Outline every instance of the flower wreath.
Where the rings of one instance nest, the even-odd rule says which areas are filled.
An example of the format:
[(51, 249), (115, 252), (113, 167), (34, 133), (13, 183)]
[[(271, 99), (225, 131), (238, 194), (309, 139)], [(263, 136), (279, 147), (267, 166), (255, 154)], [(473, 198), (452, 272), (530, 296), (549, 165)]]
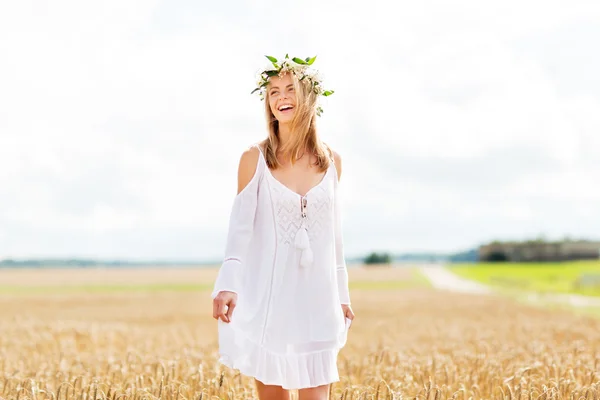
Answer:
[[(276, 76), (281, 76), (285, 73), (290, 72), (297, 76), (300, 81), (308, 79), (313, 90), (317, 95), (328, 96), (335, 92), (332, 90), (323, 90), (322, 85), (321, 78), (318, 72), (310, 67), (316, 59), (316, 55), (312, 58), (308, 57), (304, 60), (296, 57), (290, 59), (287, 53), (285, 58), (280, 64), (276, 58), (270, 56), (266, 56), (272, 64), (266, 69), (260, 72), (257, 77), (257, 86), (251, 93), (258, 91), (261, 100), (264, 100), (269, 77)], [(321, 107), (317, 105), (316, 112), (319, 117), (323, 111)]]

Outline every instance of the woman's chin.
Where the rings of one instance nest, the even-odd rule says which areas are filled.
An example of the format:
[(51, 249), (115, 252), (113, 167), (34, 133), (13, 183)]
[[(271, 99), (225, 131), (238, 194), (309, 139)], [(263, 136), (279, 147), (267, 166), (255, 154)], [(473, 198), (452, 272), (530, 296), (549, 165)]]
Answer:
[(277, 118), (279, 123), (282, 124), (291, 123), (291, 122), (293, 119), (293, 115), (287, 116), (289, 115), (283, 115), (285, 116), (280, 116)]

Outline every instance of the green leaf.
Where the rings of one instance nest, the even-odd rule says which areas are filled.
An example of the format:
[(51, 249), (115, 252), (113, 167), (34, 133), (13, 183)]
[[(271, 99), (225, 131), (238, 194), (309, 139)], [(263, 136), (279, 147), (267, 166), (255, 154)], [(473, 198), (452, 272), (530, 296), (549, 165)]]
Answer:
[(325, 91), (323, 94), (323, 96), (328, 96), (334, 93), (333, 89), (332, 91)]
[(305, 60), (307, 63), (310, 59), (310, 57), (307, 57)]
[(287, 60), (289, 57), (287, 53), (285, 57)]
[(267, 57), (271, 62), (276, 63), (278, 60), (277, 59), (271, 56), (264, 56)]
[(309, 59), (307, 58), (308, 65), (312, 65), (314, 61), (315, 61), (317, 56), (315, 56)]
[(276, 76), (278, 75), (278, 71), (274, 70), (269, 70), (264, 72), (270, 77)]
[(307, 65), (307, 63), (303, 60), (299, 58), (295, 57), (292, 60), (298, 64), (305, 65)]
[(257, 91), (260, 90), (260, 86), (259, 88), (255, 88), (251, 93), (252, 94)]

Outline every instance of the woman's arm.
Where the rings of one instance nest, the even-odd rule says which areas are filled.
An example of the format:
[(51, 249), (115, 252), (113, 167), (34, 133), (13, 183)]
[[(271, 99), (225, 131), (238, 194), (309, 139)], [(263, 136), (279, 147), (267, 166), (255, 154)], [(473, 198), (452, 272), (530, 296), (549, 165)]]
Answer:
[(339, 182), (342, 171), (342, 162), (341, 157), (337, 152), (333, 151), (335, 165), (337, 173), (337, 181), (335, 182), (334, 199), (334, 220), (335, 242), (336, 267), (338, 290), (340, 301), (341, 304), (350, 305), (350, 297), (348, 283), (348, 275), (343, 248), (343, 229), (342, 214), (341, 210), (342, 206), (342, 200), (340, 195)]
[(253, 232), (258, 194), (258, 180), (257, 165), (259, 154), (259, 150), (253, 146), (243, 152), (240, 158), (238, 170), (238, 192), (235, 198), (231, 212), (224, 260), (221, 266), (211, 295), (213, 299), (222, 291), (238, 293), (241, 285), (241, 275), (245, 262), (245, 258)]

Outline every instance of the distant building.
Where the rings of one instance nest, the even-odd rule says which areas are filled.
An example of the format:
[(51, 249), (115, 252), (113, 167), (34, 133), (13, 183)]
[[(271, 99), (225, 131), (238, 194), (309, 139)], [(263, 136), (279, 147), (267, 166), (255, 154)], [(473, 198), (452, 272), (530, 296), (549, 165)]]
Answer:
[(583, 240), (575, 241), (566, 241), (548, 242), (536, 240), (537, 241), (513, 242), (494, 242), (479, 247), (478, 256), (478, 261), (505, 261), (516, 262), (539, 261), (560, 261), (590, 259), (600, 259), (600, 242)]

